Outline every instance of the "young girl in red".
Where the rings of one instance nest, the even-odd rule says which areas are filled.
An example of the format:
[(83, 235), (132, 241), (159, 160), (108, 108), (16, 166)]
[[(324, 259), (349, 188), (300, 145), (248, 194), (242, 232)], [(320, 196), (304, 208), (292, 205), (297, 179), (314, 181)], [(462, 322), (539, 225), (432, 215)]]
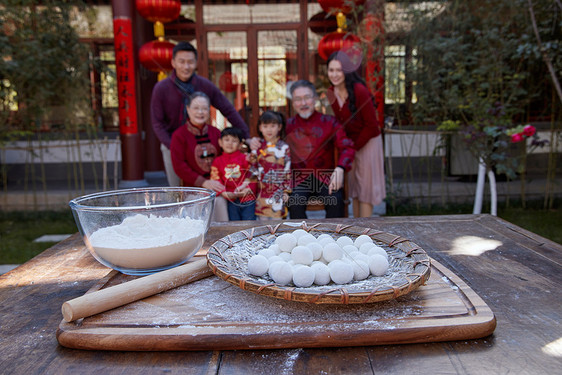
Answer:
[(257, 178), (259, 183), (259, 192), (256, 202), (256, 215), (260, 220), (275, 219), (284, 219), (287, 215), (287, 209), (284, 204), (286, 195), (290, 191), (291, 171), (290, 153), (288, 144), (281, 139), (283, 135), (285, 123), (283, 117), (280, 113), (268, 110), (261, 115), (258, 124), (258, 132), (261, 139), (261, 143), (258, 149), (252, 152), (250, 159), (252, 166), (252, 171)]

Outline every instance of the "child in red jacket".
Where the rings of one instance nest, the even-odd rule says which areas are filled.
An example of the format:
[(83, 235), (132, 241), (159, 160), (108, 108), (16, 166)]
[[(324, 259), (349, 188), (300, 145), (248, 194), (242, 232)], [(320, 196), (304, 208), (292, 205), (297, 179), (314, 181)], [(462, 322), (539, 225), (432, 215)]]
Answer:
[(256, 220), (255, 210), (256, 198), (256, 183), (250, 181), (251, 173), (249, 170), (250, 166), (245, 154), (239, 150), (243, 140), (243, 133), (237, 128), (230, 127), (223, 130), (218, 141), (223, 153), (214, 159), (211, 168), (211, 180), (218, 180), (225, 186), (225, 190), (219, 194), (227, 199), (228, 214), (231, 221), (240, 220)]

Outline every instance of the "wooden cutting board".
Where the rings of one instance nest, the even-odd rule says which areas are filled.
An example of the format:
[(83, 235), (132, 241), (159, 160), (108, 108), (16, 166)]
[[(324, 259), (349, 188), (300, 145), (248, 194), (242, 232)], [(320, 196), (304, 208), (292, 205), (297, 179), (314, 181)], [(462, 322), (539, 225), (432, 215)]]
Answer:
[[(257, 295), (239, 288), (214, 276), (132, 303), (110, 311), (69, 323), (62, 321), (57, 332), (58, 343), (66, 347), (80, 349), (142, 351), (259, 349), (380, 345), (474, 339), (488, 336), (495, 330), (496, 320), (493, 313), (483, 300), (458, 277), (433, 259), (431, 277), (427, 283), (408, 295), (389, 301), (363, 305), (317, 305), (288, 301)], [(112, 271), (88, 292), (127, 281), (134, 278)]]

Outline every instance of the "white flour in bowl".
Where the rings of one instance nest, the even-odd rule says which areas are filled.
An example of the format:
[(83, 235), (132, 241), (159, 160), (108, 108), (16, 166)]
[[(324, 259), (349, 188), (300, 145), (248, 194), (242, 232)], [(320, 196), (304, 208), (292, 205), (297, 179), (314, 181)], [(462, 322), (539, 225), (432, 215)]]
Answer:
[(197, 251), (203, 244), (205, 228), (205, 223), (201, 220), (186, 218), (158, 217), (153, 215), (147, 216), (138, 214), (127, 218), (120, 224), (100, 229), (91, 234), (89, 241), (98, 256), (115, 266), (127, 268), (156, 268), (178, 263)]

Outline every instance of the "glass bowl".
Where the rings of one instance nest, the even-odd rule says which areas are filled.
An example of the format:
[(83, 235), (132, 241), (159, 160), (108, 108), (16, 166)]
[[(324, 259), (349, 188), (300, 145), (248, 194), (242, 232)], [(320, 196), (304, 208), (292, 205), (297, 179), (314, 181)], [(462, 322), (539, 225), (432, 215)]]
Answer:
[(154, 187), (117, 190), (91, 194), (76, 198), (69, 202), (75, 221), (86, 246), (95, 259), (104, 265), (129, 275), (146, 275), (174, 267), (185, 262), (199, 250), (204, 242), (212, 215), (216, 193), (208, 189), (187, 187)]

